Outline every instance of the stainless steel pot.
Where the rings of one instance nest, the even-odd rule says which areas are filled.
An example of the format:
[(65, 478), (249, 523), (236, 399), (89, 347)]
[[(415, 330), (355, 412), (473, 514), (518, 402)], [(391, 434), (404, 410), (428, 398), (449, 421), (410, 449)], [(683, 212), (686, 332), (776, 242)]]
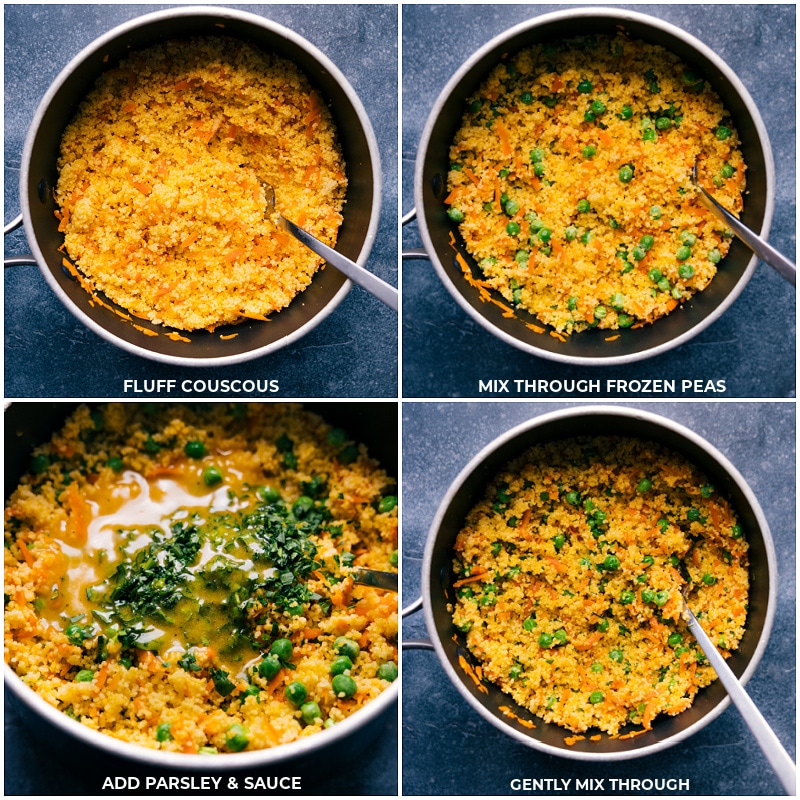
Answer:
[(298, 340), (334, 310), (352, 286), (336, 269), (320, 269), (309, 287), (269, 322), (246, 321), (234, 326), (182, 334), (189, 342), (168, 338), (164, 329), (139, 320), (136, 324), (152, 333), (145, 333), (92, 299), (62, 265), (63, 234), (59, 233), (52, 190), (56, 183), (59, 142), (66, 126), (100, 74), (133, 51), (173, 37), (224, 34), (247, 41), (290, 60), (298, 66), (321, 93), (333, 115), (347, 167), (349, 185), (336, 250), (364, 265), (376, 237), (380, 207), (382, 182), (377, 142), (363, 105), (342, 73), (323, 53), (291, 30), (254, 14), (233, 9), (186, 6), (168, 9), (139, 17), (114, 28), (81, 51), (56, 78), (39, 105), (24, 144), (20, 177), (21, 214), (33, 254), (10, 259), (12, 264), (36, 263), (56, 295), (84, 325), (122, 349), (160, 362), (190, 366), (218, 366), (237, 363), (265, 355)]
[[(659, 716), (650, 731), (629, 739), (603, 737), (598, 741), (583, 740), (567, 746), (567, 730), (535, 718), (535, 729), (523, 724), (533, 716), (495, 686), (484, 684), (481, 691), (459, 663), (462, 658), (475, 665), (462, 634), (453, 625), (448, 605), (454, 596), (452, 566), (454, 542), (468, 512), (483, 495), (487, 484), (505, 465), (535, 444), (583, 435), (626, 435), (660, 443), (692, 460), (732, 503), (742, 523), (750, 548), (750, 596), (746, 631), (739, 648), (727, 662), (743, 683), (753, 674), (765, 650), (775, 614), (777, 570), (774, 548), (766, 519), (752, 491), (734, 466), (713, 446), (693, 432), (672, 421), (647, 412), (620, 407), (585, 406), (545, 414), (513, 428), (490, 443), (467, 464), (449, 488), (438, 509), (429, 532), (423, 558), (421, 600), (430, 641), (404, 642), (404, 647), (433, 647), (453, 686), (480, 716), (515, 740), (545, 753), (583, 761), (618, 761), (652, 754), (686, 739), (718, 716), (730, 702), (719, 680), (699, 692), (691, 708), (675, 717)], [(511, 708), (512, 715), (503, 712), (500, 707)], [(416, 609), (412, 605), (404, 614)]]
[[(210, 775), (232, 772), (297, 775), (300, 770), (308, 770), (307, 777), (316, 779), (366, 748), (387, 724), (388, 715), (396, 712), (399, 680), (395, 682), (367, 706), (328, 730), (292, 743), (258, 751), (213, 755), (190, 755), (157, 751), (118, 740), (87, 727), (57, 710), (32, 690), (4, 662), (3, 673), (5, 686), (20, 710), (28, 727), (38, 736), (76, 759), (76, 763), (87, 763), (87, 755), (96, 757), (98, 752), (103, 754), (105, 774), (206, 773)], [(389, 474), (397, 476), (398, 411), (396, 403), (304, 403), (305, 408), (318, 414), (329, 424), (344, 428), (354, 439), (363, 443)], [(32, 447), (47, 441), (59, 429), (76, 404), (56, 402), (10, 404), (5, 412), (5, 460), (4, 497), (8, 498), (28, 468)], [(114, 772), (114, 763), (126, 764), (124, 773), (121, 766)]]
[(722, 98), (740, 134), (747, 171), (748, 188), (742, 218), (751, 229), (767, 238), (772, 219), (775, 199), (773, 158), (766, 130), (757, 108), (742, 82), (724, 61), (699, 40), (667, 22), (632, 11), (593, 7), (570, 9), (538, 16), (514, 27), (488, 42), (465, 62), (442, 90), (426, 122), (417, 153), (414, 182), (416, 215), (425, 250), (442, 282), (461, 308), (481, 326), (505, 342), (531, 354), (564, 363), (593, 365), (626, 363), (652, 357), (684, 343), (714, 322), (736, 299), (755, 270), (758, 259), (737, 239), (709, 287), (671, 314), (650, 325), (621, 331), (618, 339), (606, 342), (610, 332), (596, 329), (571, 336), (565, 341), (530, 330), (524, 323), (542, 324), (523, 310), (508, 318), (494, 303), (482, 302), (476, 290), (469, 286), (455, 257), (462, 256), (476, 277), (481, 272), (465, 248), (456, 225), (448, 219), (444, 202), (450, 147), (461, 121), (466, 99), (506, 55), (542, 41), (591, 33), (614, 33), (620, 28), (635, 38), (663, 46), (700, 71)]

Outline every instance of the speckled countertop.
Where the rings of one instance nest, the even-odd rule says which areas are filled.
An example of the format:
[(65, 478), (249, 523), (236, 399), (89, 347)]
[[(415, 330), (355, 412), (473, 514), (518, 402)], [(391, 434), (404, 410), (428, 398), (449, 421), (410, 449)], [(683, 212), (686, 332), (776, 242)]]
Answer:
[[(360, 288), (354, 286), (336, 310), (301, 340), (273, 354), (241, 365), (218, 368), (175, 368), (128, 354), (91, 332), (62, 305), (34, 265), (5, 270), (5, 397), (123, 396), (122, 379), (184, 378), (254, 378), (279, 380), (281, 397), (395, 397), (397, 393), (397, 316)], [(383, 201), (377, 237), (367, 266), (390, 284), (397, 285), (397, 39), (398, 11), (396, 5), (277, 5), (234, 6), (280, 23), (314, 44), (339, 67), (362, 101), (377, 137), (383, 172)], [(109, 4), (101, 5), (9, 5), (4, 8), (5, 38), (5, 168), (4, 215), (7, 223), (19, 213), (18, 175), (25, 136), (38, 104), (53, 80), (74, 55), (102, 34), (124, 21), (167, 6)], [(5, 256), (30, 252), (22, 229), (6, 237)]]
[[(433, 651), (407, 650), (403, 656), (403, 704), (402, 708), (403, 790), (406, 795), (489, 795), (538, 794), (534, 791), (513, 791), (512, 779), (603, 779), (603, 790), (595, 794), (613, 794), (610, 778), (666, 779), (689, 780), (690, 790), (666, 795), (781, 795), (781, 787), (738, 712), (732, 706), (688, 740), (659, 753), (637, 759), (597, 765), (543, 754), (515, 741), (481, 718), (452, 685)], [(764, 656), (746, 688), (793, 758), (795, 751), (795, 600), (795, 412), (794, 403), (643, 403), (630, 405), (672, 419), (702, 436), (726, 456), (750, 485), (767, 518), (778, 556), (777, 604), (773, 629)], [(420, 576), (427, 531), (447, 488), (473, 456), (501, 434), (528, 419), (564, 406), (550, 403), (418, 403), (403, 406), (403, 603), (406, 608), (420, 593)], [(422, 612), (415, 613), (403, 623), (403, 639), (428, 638)]]
[[(477, 397), (480, 379), (663, 378), (726, 379), (726, 397), (793, 397), (795, 392), (795, 291), (767, 265), (761, 263), (743, 292), (722, 317), (689, 342), (658, 357), (628, 365), (591, 368), (562, 364), (532, 356), (495, 338), (457, 305), (427, 260), (414, 260), (403, 263), (402, 384), (404, 397)], [(757, 105), (768, 130), (776, 165), (776, 205), (770, 240), (779, 249), (794, 259), (796, 213), (795, 156), (795, 5), (664, 4), (612, 5), (661, 18), (687, 31), (713, 49), (737, 73)], [(418, 143), (434, 103), (450, 78), (473, 53), (498, 34), (530, 18), (566, 7), (548, 4), (524, 5), (414, 5), (403, 8), (402, 51), (402, 211), (407, 212), (414, 206), (413, 175)], [(403, 230), (404, 250), (423, 246), (415, 221)]]

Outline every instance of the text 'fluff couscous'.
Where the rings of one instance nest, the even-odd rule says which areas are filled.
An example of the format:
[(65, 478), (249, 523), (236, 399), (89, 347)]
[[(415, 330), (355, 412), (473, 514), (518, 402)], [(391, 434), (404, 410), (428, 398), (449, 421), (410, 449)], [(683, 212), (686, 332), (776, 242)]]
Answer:
[(490, 485), (485, 496), (470, 512), (456, 542), (453, 619), (485, 676), (536, 716), (577, 733), (595, 729), (614, 735), (629, 723), (648, 729), (658, 714), (676, 715), (689, 707), (698, 691), (717, 677), (684, 623), (682, 590), (688, 581), (688, 602), (707, 634), (723, 653), (736, 649), (744, 631), (748, 598), (748, 548), (733, 508), (686, 458), (655, 444), (627, 438), (598, 437), (573, 439), (537, 446), (510, 464)]
[(513, 309), (526, 310), (563, 336), (592, 327), (613, 329), (634, 327), (662, 317), (708, 285), (730, 246), (732, 233), (701, 206), (689, 175), (696, 162), (699, 178), (733, 214), (741, 212), (746, 170), (730, 116), (705, 78), (662, 47), (619, 35), (599, 35), (539, 44), (504, 59), (470, 99), (450, 152), (448, 211), (482, 274), (470, 278), (481, 291), (497, 290)]
[(5, 505), (5, 659), (23, 682), (56, 708), (93, 729), (136, 745), (183, 753), (223, 753), (268, 748), (321, 732), (374, 701), (397, 677), (397, 599), (394, 593), (353, 583), (352, 567), (364, 566), (393, 573), (397, 562), (397, 500), (395, 482), (346, 433), (296, 406), (267, 404), (175, 406), (115, 404), (78, 409), (49, 443), (35, 449), (30, 470)]
[(278, 227), (268, 212), (263, 180), (274, 187), (278, 211), (332, 247), (336, 241), (346, 189), (345, 169), (330, 111), (302, 73), (289, 61), (233, 38), (220, 36), (162, 43), (134, 54), (102, 75), (67, 128), (62, 139), (56, 197), (66, 250), (87, 290), (102, 293), (135, 316), (182, 330), (210, 329), (245, 319), (262, 319), (284, 307), (309, 284), (322, 260)]

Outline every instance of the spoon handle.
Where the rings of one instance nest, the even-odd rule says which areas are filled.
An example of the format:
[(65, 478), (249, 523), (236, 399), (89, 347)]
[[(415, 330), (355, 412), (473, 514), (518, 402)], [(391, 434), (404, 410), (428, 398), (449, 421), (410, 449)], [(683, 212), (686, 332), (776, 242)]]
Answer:
[(375, 275), (325, 244), (305, 230), (281, 215), (278, 222), (281, 227), (355, 283), (359, 285), (396, 312), (398, 308), (398, 293), (396, 289)]
[(796, 795), (796, 766), (776, 735), (719, 652), (706, 634), (689, 608), (685, 606), (689, 628), (727, 691), (731, 700), (741, 713), (788, 795), (792, 796)]
[(349, 572), (353, 578), (354, 582), (394, 592), (398, 592), (398, 573), (382, 571), (366, 568), (356, 567)]
[(703, 204), (713, 213), (725, 222), (728, 226), (758, 257), (778, 271), (782, 276), (794, 286), (796, 285), (796, 265), (747, 227), (721, 205), (702, 187), (698, 186)]

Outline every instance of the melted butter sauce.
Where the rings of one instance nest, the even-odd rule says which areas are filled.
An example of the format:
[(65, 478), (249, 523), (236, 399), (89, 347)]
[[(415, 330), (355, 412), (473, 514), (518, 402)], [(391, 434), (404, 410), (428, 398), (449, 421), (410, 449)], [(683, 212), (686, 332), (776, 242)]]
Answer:
[[(90, 515), (85, 546), (76, 547), (56, 539), (67, 561), (66, 580), (61, 583), (59, 600), (42, 610), (42, 617), (56, 627), (65, 628), (73, 621), (85, 626), (95, 620), (92, 611), (106, 613), (110, 606), (101, 597), (114, 582), (114, 574), (121, 563), (132, 560), (138, 552), (152, 543), (155, 530), (169, 535), (172, 524), (179, 521), (190, 522), (202, 530), (203, 543), (198, 556), (188, 567), (189, 576), (185, 586), (186, 597), (165, 613), (167, 620), (145, 620), (146, 625), (153, 630), (138, 640), (140, 645), (158, 652), (163, 660), (178, 659), (192, 646), (210, 647), (233, 673), (241, 673), (244, 665), (257, 658), (258, 652), (246, 646), (231, 650), (226, 626), (230, 621), (221, 603), (230, 595), (230, 588), (209, 585), (198, 576), (214, 558), (224, 558), (226, 564), (246, 575), (255, 575), (255, 566), (244, 546), (234, 541), (233, 516), (255, 504), (242, 474), (232, 468), (220, 453), (214, 462), (223, 469), (224, 481), (210, 490), (202, 481), (203, 463), (184, 464), (172, 474), (149, 478), (130, 470), (121, 473), (110, 483), (99, 483), (87, 490), (86, 500)], [(258, 575), (264, 575), (275, 570), (258, 565)]]

